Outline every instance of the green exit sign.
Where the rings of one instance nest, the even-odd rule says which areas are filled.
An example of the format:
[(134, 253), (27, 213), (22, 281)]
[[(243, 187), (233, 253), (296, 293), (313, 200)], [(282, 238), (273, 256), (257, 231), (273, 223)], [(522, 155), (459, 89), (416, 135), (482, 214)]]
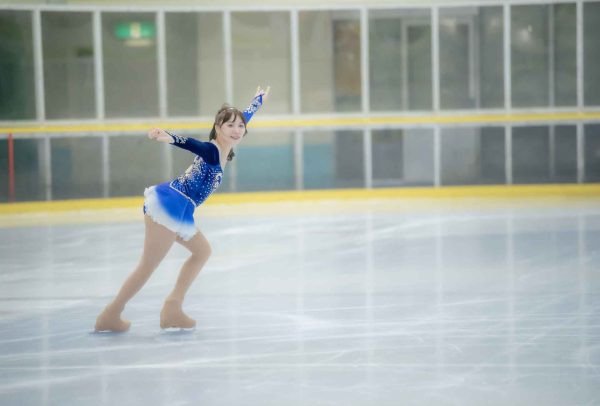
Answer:
[(114, 30), (116, 37), (122, 40), (151, 39), (155, 37), (155, 27), (154, 23), (150, 22), (127, 22), (117, 24)]

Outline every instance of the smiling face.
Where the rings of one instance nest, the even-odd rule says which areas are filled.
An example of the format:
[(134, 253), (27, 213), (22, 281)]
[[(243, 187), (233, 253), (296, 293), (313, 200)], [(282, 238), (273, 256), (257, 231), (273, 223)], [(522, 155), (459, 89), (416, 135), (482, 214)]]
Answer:
[(224, 103), (215, 116), (214, 124), (209, 136), (209, 140), (214, 141), (223, 152), (228, 151), (227, 157), (227, 161), (231, 161), (234, 155), (233, 148), (240, 143), (243, 137), (247, 132), (244, 114), (239, 110)]
[(240, 116), (236, 114), (231, 114), (231, 117), (220, 125), (215, 125), (215, 129), (218, 137), (223, 142), (232, 147), (235, 147), (242, 139), (246, 132), (246, 127), (244, 122)]

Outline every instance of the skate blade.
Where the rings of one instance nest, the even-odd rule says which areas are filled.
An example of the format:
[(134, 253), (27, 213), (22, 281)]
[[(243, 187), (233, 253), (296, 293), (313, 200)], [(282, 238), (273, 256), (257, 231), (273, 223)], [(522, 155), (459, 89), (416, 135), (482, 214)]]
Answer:
[(173, 335), (182, 334), (188, 334), (194, 332), (196, 329), (196, 327), (187, 328), (181, 327), (161, 327), (162, 332), (165, 334)]

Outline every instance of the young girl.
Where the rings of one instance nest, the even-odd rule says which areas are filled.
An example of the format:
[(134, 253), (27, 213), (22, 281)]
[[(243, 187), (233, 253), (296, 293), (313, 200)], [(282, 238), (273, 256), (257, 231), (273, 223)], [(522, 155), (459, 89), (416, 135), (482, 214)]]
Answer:
[(126, 280), (114, 300), (109, 304), (96, 319), (95, 331), (123, 332), (128, 330), (131, 322), (121, 319), (121, 314), (128, 301), (138, 292), (161, 262), (175, 241), (181, 244), (191, 252), (191, 256), (186, 260), (181, 269), (175, 287), (166, 299), (160, 314), (160, 328), (194, 328), (197, 322), (182, 312), (182, 303), (188, 289), (211, 254), (211, 248), (205, 237), (194, 225), (193, 212), (221, 183), (224, 167), (234, 156), (233, 147), (237, 146), (246, 133), (246, 125), (268, 96), (270, 86), (265, 91), (259, 86), (250, 106), (242, 112), (235, 108), (223, 105), (216, 115), (208, 143), (189, 138), (178, 136), (157, 128), (151, 129), (147, 135), (151, 139), (172, 144), (196, 154), (193, 164), (180, 176), (172, 181), (149, 187), (145, 191), (144, 213), (145, 225), (145, 237), (143, 253), (139, 264)]

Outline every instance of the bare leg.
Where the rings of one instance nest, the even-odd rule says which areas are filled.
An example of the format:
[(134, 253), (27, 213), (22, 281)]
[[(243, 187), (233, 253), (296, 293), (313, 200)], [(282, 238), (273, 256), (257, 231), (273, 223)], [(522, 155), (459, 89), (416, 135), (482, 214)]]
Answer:
[(153, 272), (164, 258), (168, 252), (175, 240), (176, 234), (165, 227), (154, 222), (149, 216), (145, 216), (145, 239), (142, 257), (136, 269), (132, 272), (124, 283), (116, 297), (112, 302), (108, 304), (104, 310), (97, 318), (95, 329), (97, 331), (112, 331), (119, 332), (128, 330), (131, 323), (120, 318), (120, 316), (126, 304), (142, 287), (147, 281)]
[(160, 323), (161, 328), (194, 328), (197, 322), (186, 315), (182, 309), (182, 304), (186, 293), (202, 268), (207, 261), (211, 253), (210, 245), (202, 233), (198, 232), (191, 240), (185, 241), (177, 236), (177, 242), (184, 246), (191, 252), (191, 256), (186, 260), (181, 269), (175, 286), (173, 290), (167, 298), (161, 312)]

